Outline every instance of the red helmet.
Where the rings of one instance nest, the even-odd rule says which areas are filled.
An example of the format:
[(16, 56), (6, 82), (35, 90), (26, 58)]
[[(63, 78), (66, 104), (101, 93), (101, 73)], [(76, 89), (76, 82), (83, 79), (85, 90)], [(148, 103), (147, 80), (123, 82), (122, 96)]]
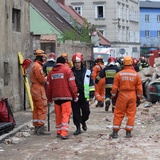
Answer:
[(116, 62), (116, 59), (115, 58), (111, 56), (111, 57), (108, 58), (108, 63), (115, 62)]
[(48, 57), (50, 59), (56, 59), (56, 57), (55, 53), (51, 52)]
[(75, 53), (72, 57), (72, 61), (75, 62), (81, 62), (82, 60), (82, 53), (81, 55), (79, 51), (78, 53)]

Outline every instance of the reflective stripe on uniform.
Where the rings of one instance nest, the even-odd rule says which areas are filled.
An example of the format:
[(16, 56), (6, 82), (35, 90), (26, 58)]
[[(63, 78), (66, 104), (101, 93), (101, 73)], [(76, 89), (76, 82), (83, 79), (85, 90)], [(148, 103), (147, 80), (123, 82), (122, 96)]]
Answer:
[(42, 122), (45, 123), (45, 121), (43, 120), (34, 119), (32, 122), (40, 122), (38, 123)]
[(133, 129), (133, 126), (126, 125), (125, 129)]
[(87, 100), (89, 100), (89, 94), (90, 88), (89, 90), (90, 86), (89, 88), (90, 79), (91, 71), (87, 69), (86, 74), (85, 72), (84, 85), (84, 95)]
[(113, 129), (120, 129), (120, 126), (113, 126)]
[(68, 81), (75, 80), (75, 77), (72, 77), (68, 79), (70, 80)]

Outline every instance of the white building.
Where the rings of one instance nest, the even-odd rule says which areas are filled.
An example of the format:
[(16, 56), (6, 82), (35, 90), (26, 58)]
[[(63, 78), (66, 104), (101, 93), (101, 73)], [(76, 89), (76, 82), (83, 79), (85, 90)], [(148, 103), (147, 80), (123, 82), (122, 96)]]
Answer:
[(65, 5), (70, 5), (81, 15), (88, 20), (91, 24), (95, 24), (97, 27), (103, 34), (111, 43), (112, 48), (116, 48), (116, 56), (122, 56), (119, 52), (120, 49), (125, 49), (125, 54), (123, 55), (129, 55), (135, 57), (139, 57), (140, 53), (140, 49), (139, 24), (139, 0), (101, 0), (103, 1), (97, 0), (64, 0)]

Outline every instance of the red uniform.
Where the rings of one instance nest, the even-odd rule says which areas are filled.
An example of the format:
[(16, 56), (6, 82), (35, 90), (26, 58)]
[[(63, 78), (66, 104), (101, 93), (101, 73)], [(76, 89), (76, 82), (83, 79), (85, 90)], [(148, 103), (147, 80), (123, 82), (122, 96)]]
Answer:
[(76, 84), (74, 75), (70, 68), (66, 67), (65, 64), (59, 63), (57, 63), (57, 64), (49, 73), (47, 77), (47, 92), (48, 102), (52, 102), (53, 101), (55, 102), (55, 106), (56, 122), (57, 135), (62, 135), (60, 136), (64, 137), (68, 135), (69, 124), (69, 121), (71, 113), (71, 101), (72, 99), (76, 99), (78, 96)]

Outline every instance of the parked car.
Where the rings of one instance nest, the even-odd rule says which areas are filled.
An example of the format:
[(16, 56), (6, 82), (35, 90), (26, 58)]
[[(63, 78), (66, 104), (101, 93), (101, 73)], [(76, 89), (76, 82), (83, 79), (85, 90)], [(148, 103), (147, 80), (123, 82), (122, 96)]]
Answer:
[(147, 82), (146, 82), (145, 86), (146, 92), (146, 96), (148, 100), (149, 101), (153, 103), (157, 103), (155, 102), (160, 101), (160, 81), (156, 80), (155, 81)]

